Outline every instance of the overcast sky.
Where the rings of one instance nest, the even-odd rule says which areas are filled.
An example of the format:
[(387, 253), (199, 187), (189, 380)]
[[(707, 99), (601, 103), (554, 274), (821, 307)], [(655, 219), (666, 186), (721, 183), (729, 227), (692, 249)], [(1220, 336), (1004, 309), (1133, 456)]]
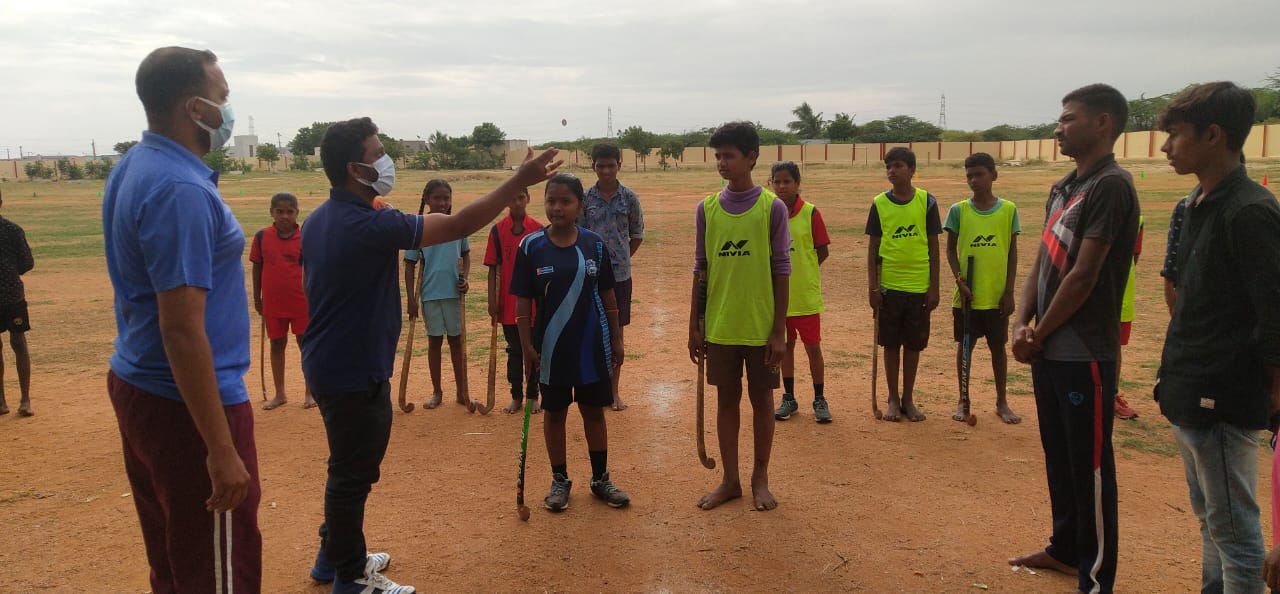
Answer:
[(782, 128), (801, 100), (830, 117), (837, 112), (855, 114), (858, 123), (902, 113), (937, 122), (940, 96), (945, 93), (949, 129), (978, 129), (1001, 123), (1028, 124), (1053, 120), (1062, 94), (1085, 83), (1107, 81), (1132, 98), (1177, 90), (1191, 82), (1225, 79), (1255, 87), (1280, 66), (1280, 0), (1088, 0), (1065, 2), (971, 0), (960, 2), (869, 0), (650, 0), (505, 2), (492, 0), (433, 2), (430, 8), (374, 1), (251, 2), (231, 0), (193, 4), (152, 0), (72, 1), (0, 0), (0, 153), (87, 154), (93, 138), (102, 154), (118, 141), (138, 138), (146, 123), (132, 84), (137, 65), (150, 50), (167, 44), (210, 49), (217, 53), (230, 85), (238, 135), (248, 133), (251, 115), (261, 141), (288, 140), (310, 122), (368, 115), (393, 137), (412, 139), (438, 130), (461, 135), (482, 121), (493, 121), (511, 137), (541, 141), (605, 135), (609, 106), (615, 131), (636, 123), (655, 132), (676, 132), (743, 118)]

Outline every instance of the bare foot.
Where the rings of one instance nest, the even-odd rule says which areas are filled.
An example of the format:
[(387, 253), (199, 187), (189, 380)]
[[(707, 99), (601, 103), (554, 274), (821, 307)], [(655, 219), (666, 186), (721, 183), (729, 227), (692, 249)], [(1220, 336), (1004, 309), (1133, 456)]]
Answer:
[(460, 391), (456, 397), (456, 402), (461, 405), (465, 406), (470, 407), (471, 400), (470, 399), (465, 392)]
[(9, 414), (10, 410), (7, 405), (6, 403), (0, 402), (0, 415), (2, 415)]
[(539, 414), (542, 410), (540, 404), (540, 400), (530, 400), (531, 408), (531, 414)]
[(615, 395), (611, 407), (612, 410), (616, 411), (620, 411), (624, 410), (629, 407), (622, 400), (619, 395)]
[(441, 404), (442, 400), (442, 393), (437, 392), (432, 395), (430, 400), (424, 402), (423, 407), (426, 409), (432, 409), (436, 408)]
[(287, 397), (283, 394), (277, 394), (276, 396), (262, 405), (262, 410), (273, 410), (287, 403)]
[(885, 412), (883, 416), (883, 420), (891, 422), (898, 422), (902, 417), (902, 411), (899, 401), (891, 398), (888, 402)]
[(715, 508), (730, 500), (741, 497), (742, 492), (740, 483), (730, 483), (722, 483), (713, 490), (705, 495), (699, 500), (698, 505), (702, 510), (710, 510)]
[(310, 392), (307, 392), (304, 402), (304, 409), (317, 408), (318, 404), (313, 397)]
[(1019, 424), (1022, 420), (1020, 416), (1016, 414), (1009, 408), (1007, 404), (999, 405), (998, 404), (996, 414), (1007, 424)]
[(953, 413), (951, 418), (956, 421), (964, 422), (966, 418), (963, 407), (958, 405), (956, 409)]
[(513, 414), (517, 413), (521, 411), (523, 406), (521, 401), (512, 400), (509, 404), (501, 409), (505, 413), (509, 414)]
[(926, 416), (917, 409), (916, 408), (913, 403), (905, 403), (902, 408), (903, 415), (912, 422), (920, 422), (926, 420)]
[(34, 415), (34, 413), (31, 408), (31, 404), (28, 400), (27, 402), (21, 402), (18, 409), (18, 415), (21, 417), (30, 417)]
[(753, 477), (752, 486), (752, 490), (754, 502), (754, 509), (757, 511), (769, 511), (775, 509), (779, 503), (769, 490), (767, 478), (759, 479)]
[(1011, 566), (1021, 566), (1036, 569), (1046, 569), (1053, 570), (1071, 576), (1075, 576), (1079, 573), (1076, 568), (1061, 562), (1051, 556), (1044, 550), (1009, 559), (1008, 562)]

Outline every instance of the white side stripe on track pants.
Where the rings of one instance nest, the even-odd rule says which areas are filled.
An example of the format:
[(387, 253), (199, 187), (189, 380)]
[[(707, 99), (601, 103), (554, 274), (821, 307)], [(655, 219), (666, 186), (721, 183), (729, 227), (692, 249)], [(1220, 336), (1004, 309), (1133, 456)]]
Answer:
[[(214, 550), (214, 575), (216, 592), (220, 594), (234, 594), (233, 590), (232, 555), (232, 511), (222, 512), (214, 512), (213, 546)], [(225, 522), (225, 542), (222, 534)]]

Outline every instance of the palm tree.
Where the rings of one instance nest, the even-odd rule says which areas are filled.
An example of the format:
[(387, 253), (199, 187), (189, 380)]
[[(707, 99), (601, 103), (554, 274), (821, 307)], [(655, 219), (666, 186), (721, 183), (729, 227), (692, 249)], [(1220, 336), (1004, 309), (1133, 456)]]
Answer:
[(812, 108), (807, 102), (803, 103), (791, 111), (798, 120), (787, 123), (787, 128), (796, 133), (803, 138), (807, 139), (818, 138), (822, 137), (825, 128), (825, 124), (820, 111), (816, 115)]

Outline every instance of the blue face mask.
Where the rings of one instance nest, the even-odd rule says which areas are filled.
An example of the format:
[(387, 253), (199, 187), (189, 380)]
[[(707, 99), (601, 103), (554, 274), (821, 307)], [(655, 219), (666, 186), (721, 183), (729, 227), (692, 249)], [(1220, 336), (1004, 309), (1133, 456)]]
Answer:
[(209, 105), (219, 109), (222, 121), (221, 125), (216, 129), (209, 126), (198, 120), (194, 120), (197, 125), (208, 133), (210, 137), (210, 151), (222, 148), (231, 138), (232, 132), (234, 125), (234, 114), (229, 102), (220, 105), (202, 97), (194, 97), (197, 99)]

